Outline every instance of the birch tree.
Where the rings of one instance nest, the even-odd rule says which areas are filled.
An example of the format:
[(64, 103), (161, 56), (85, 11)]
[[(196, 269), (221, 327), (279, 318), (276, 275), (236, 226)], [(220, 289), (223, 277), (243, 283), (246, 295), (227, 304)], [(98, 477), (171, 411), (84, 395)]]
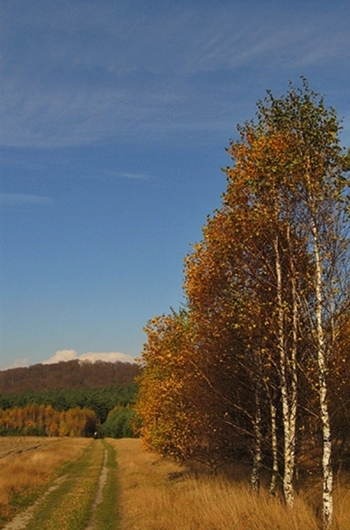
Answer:
[[(349, 169), (349, 153), (341, 149), (339, 136), (340, 126), (334, 109), (325, 107), (323, 98), (309, 89), (307, 82), (303, 79), (303, 86), (300, 90), (291, 86), (287, 95), (276, 100), (270, 92), (264, 102), (258, 104), (258, 124), (255, 130), (271, 136), (277, 133), (288, 139), (284, 152), (288, 170), (286, 174), (289, 194), (285, 196), (293, 211), (293, 228), (299, 240), (305, 242), (309, 259), (308, 268), (311, 273), (300, 267), (298, 260), (291, 261), (294, 271), (299, 267), (299, 274), (304, 274), (307, 288), (297, 291), (295, 283), (293, 289), (293, 305), (298, 291), (298, 302), (293, 306), (308, 316), (308, 323), (304, 320), (303, 335), (309, 334), (310, 354), (317, 366), (317, 379), (315, 383), (318, 389), (320, 417), (322, 426), (323, 522), (325, 529), (332, 524), (333, 514), (332, 490), (333, 486), (331, 455), (332, 441), (329, 407), (328, 373), (334, 353), (335, 343), (334, 330), (349, 293), (347, 269), (349, 244), (348, 234), (349, 226), (349, 180), (346, 176)], [(279, 301), (279, 318), (282, 323), (281, 305)], [(279, 347), (282, 353), (282, 336)], [(279, 264), (276, 260), (277, 278)], [(290, 359), (293, 365), (294, 353)], [(281, 167), (279, 158), (277, 168)]]
[[(325, 528), (332, 520), (332, 493), (331, 438), (327, 391), (327, 372), (332, 354), (333, 330), (347, 289), (345, 281), (347, 211), (346, 178), (349, 156), (340, 149), (339, 124), (334, 110), (325, 108), (322, 98), (312, 92), (304, 80), (302, 89), (296, 89), (291, 85), (288, 94), (276, 100), (270, 92), (264, 102), (258, 102), (257, 123), (249, 122), (239, 128), (240, 141), (232, 142), (228, 151), (234, 162), (233, 167), (226, 170), (228, 183), (222, 207), (204, 229), (205, 253), (215, 255), (215, 263), (210, 266), (218, 276), (215, 290), (208, 290), (208, 272), (203, 273), (200, 254), (194, 253), (187, 264), (185, 290), (195, 313), (205, 320), (207, 329), (216, 328), (219, 321), (227, 323), (220, 330), (241, 325), (237, 321), (238, 299), (243, 322), (246, 354), (240, 359), (258, 375), (256, 356), (260, 356), (261, 377), (267, 381), (277, 380), (280, 394), (283, 423), (283, 486), (286, 503), (290, 506), (294, 504), (293, 482), (297, 443), (298, 369), (306, 370), (314, 361), (316, 370), (310, 369), (309, 379), (318, 374), (310, 383), (318, 388), (319, 406), (323, 435), (323, 516)], [(256, 399), (256, 425), (252, 417), (253, 429), (257, 437), (260, 414)], [(256, 306), (264, 319), (263, 330), (256, 318)], [(205, 298), (198, 302), (198, 292), (206, 293)], [(274, 423), (274, 411), (272, 407), (272, 424)]]
[[(267, 388), (267, 395), (276, 395), (276, 386), (280, 395), (283, 423), (283, 489), (286, 502), (290, 507), (294, 504), (293, 481), (295, 461), (296, 428), (298, 389), (298, 365), (303, 353), (297, 292), (305, 282), (299, 270), (302, 265), (307, 272), (308, 259), (305, 238), (301, 237), (296, 228), (296, 203), (289, 180), (293, 161), (289, 154), (289, 137), (284, 131), (271, 130), (260, 120), (256, 126), (250, 122), (240, 128), (240, 140), (231, 144), (229, 152), (234, 161), (234, 167), (227, 169), (228, 187), (224, 199), (226, 208), (233, 212), (237, 210), (238, 191), (243, 186), (245, 201), (244, 216), (255, 220), (254, 228), (246, 232), (241, 267), (248, 275), (252, 288), (253, 303), (260, 307), (261, 317), (254, 325), (261, 331), (251, 336), (255, 346), (261, 353), (262, 378)], [(276, 455), (275, 403), (271, 403), (271, 435), (272, 453)], [(274, 456), (272, 487), (273, 492), (276, 473), (276, 459)]]

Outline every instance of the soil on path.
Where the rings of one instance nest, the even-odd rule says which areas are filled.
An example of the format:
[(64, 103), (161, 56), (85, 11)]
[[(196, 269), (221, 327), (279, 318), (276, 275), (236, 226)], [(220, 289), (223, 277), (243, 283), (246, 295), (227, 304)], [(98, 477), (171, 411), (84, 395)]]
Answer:
[[(28, 524), (31, 528), (35, 520), (36, 512), (47, 499), (49, 495), (53, 493), (65, 482), (66, 482), (72, 478), (69, 473), (56, 479), (52, 485), (37, 499), (35, 503), (18, 514), (1, 529), (4, 530), (25, 530)], [(96, 521), (95, 515), (96, 509), (103, 499), (103, 490), (107, 479), (108, 471), (107, 463), (108, 457), (108, 453), (107, 449), (100, 446), (99, 449), (100, 455), (103, 449), (103, 461), (100, 473), (96, 477), (96, 487), (94, 499), (91, 505), (90, 518), (88, 525), (85, 530), (92, 530), (96, 529)], [(64, 498), (60, 499), (60, 504), (64, 505)], [(86, 470), (87, 475), (89, 472), (89, 466)], [(94, 448), (97, 449), (97, 443)]]
[(57, 479), (33, 505), (18, 514), (8, 523), (4, 526), (2, 530), (23, 530), (26, 526), (32, 517), (35, 509), (41, 504), (50, 493), (56, 490), (59, 486), (66, 478), (66, 476), (62, 476)]
[(102, 502), (103, 498), (103, 489), (105, 485), (107, 478), (108, 470), (107, 466), (108, 454), (106, 448), (104, 452), (104, 457), (103, 464), (101, 472), (99, 479), (98, 486), (94, 503), (93, 503), (91, 515), (89, 524), (85, 530), (95, 530), (95, 514), (97, 506)]

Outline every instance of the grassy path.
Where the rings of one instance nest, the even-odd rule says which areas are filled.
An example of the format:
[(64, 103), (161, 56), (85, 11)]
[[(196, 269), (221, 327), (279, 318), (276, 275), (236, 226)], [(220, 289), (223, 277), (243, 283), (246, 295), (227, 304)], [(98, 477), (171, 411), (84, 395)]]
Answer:
[(35, 511), (34, 516), (30, 522), (26, 527), (26, 530), (65, 530), (76, 530), (83, 529), (88, 525), (90, 514), (90, 509), (94, 501), (96, 489), (101, 469), (103, 459), (104, 449), (101, 443), (92, 441), (82, 456), (76, 461), (68, 465), (66, 472), (67, 477), (59, 487), (47, 496)]
[(119, 485), (117, 473), (116, 452), (115, 448), (109, 442), (103, 441), (107, 455), (106, 469), (107, 469), (106, 479), (101, 492), (100, 498), (97, 498), (97, 503), (95, 508), (95, 512), (93, 516), (93, 525), (84, 530), (119, 530), (119, 525), (120, 521), (119, 514)]
[(115, 449), (105, 441), (98, 440), (91, 442), (81, 457), (77, 460), (68, 464), (64, 468), (64, 473), (46, 492), (41, 498), (30, 510), (7, 525), (4, 530), (65, 530), (118, 530), (118, 524), (116, 494), (117, 486), (115, 455)]

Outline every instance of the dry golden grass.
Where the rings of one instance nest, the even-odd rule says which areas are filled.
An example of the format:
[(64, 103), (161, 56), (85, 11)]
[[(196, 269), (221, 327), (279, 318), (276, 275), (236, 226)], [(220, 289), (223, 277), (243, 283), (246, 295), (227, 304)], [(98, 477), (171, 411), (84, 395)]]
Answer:
[(51, 476), (58, 467), (65, 462), (75, 460), (89, 443), (92, 443), (90, 439), (48, 438), (0, 438), (0, 516), (8, 511), (8, 505), (15, 496), (25, 491), (35, 490), (50, 480)]
[[(319, 521), (315, 515), (315, 507), (319, 493), (310, 488), (305, 496), (301, 493), (296, 499), (295, 510), (288, 510), (278, 498), (271, 499), (263, 490), (258, 496), (251, 493), (246, 482), (229, 480), (223, 476), (215, 477), (202, 473), (197, 478), (183, 467), (153, 454), (141, 451), (139, 440), (110, 440), (117, 450), (120, 492), (119, 496), (121, 521), (120, 526), (121, 530), (231, 530), (276, 530), (317, 530)], [(336, 489), (336, 528), (340, 530), (350, 530), (350, 496), (347, 484)]]
[(17, 453), (35, 448), (43, 444), (43, 438), (35, 437), (0, 437), (0, 458), (1, 458), (9, 454)]
[[(117, 450), (118, 478), (118, 499), (120, 522), (114, 521), (120, 530), (272, 530), (317, 530), (320, 521), (317, 517), (320, 512), (320, 485), (309, 479), (297, 496), (295, 510), (288, 510), (278, 498), (271, 499), (263, 490), (258, 496), (251, 493), (247, 484), (246, 470), (234, 468), (235, 481), (225, 475), (214, 477), (202, 472), (193, 473), (187, 468), (157, 455), (143, 451), (139, 440), (132, 439), (112, 440), (107, 441)], [(0, 524), (10, 519), (22, 506), (13, 500), (28, 493), (26, 503), (32, 491), (38, 493), (54, 476), (63, 463), (76, 460), (86, 450), (92, 439), (50, 438), (30, 438), (16, 439), (0, 438)], [(335, 530), (350, 530), (350, 481), (343, 476), (335, 478)]]

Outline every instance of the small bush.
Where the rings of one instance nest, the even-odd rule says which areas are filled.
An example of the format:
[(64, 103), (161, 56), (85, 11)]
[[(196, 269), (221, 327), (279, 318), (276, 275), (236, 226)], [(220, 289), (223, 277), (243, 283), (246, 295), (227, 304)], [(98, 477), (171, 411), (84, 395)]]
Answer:
[(133, 423), (136, 417), (136, 413), (130, 408), (115, 407), (109, 414), (106, 421), (103, 425), (102, 428), (104, 436), (114, 438), (130, 438), (135, 437), (133, 430)]

